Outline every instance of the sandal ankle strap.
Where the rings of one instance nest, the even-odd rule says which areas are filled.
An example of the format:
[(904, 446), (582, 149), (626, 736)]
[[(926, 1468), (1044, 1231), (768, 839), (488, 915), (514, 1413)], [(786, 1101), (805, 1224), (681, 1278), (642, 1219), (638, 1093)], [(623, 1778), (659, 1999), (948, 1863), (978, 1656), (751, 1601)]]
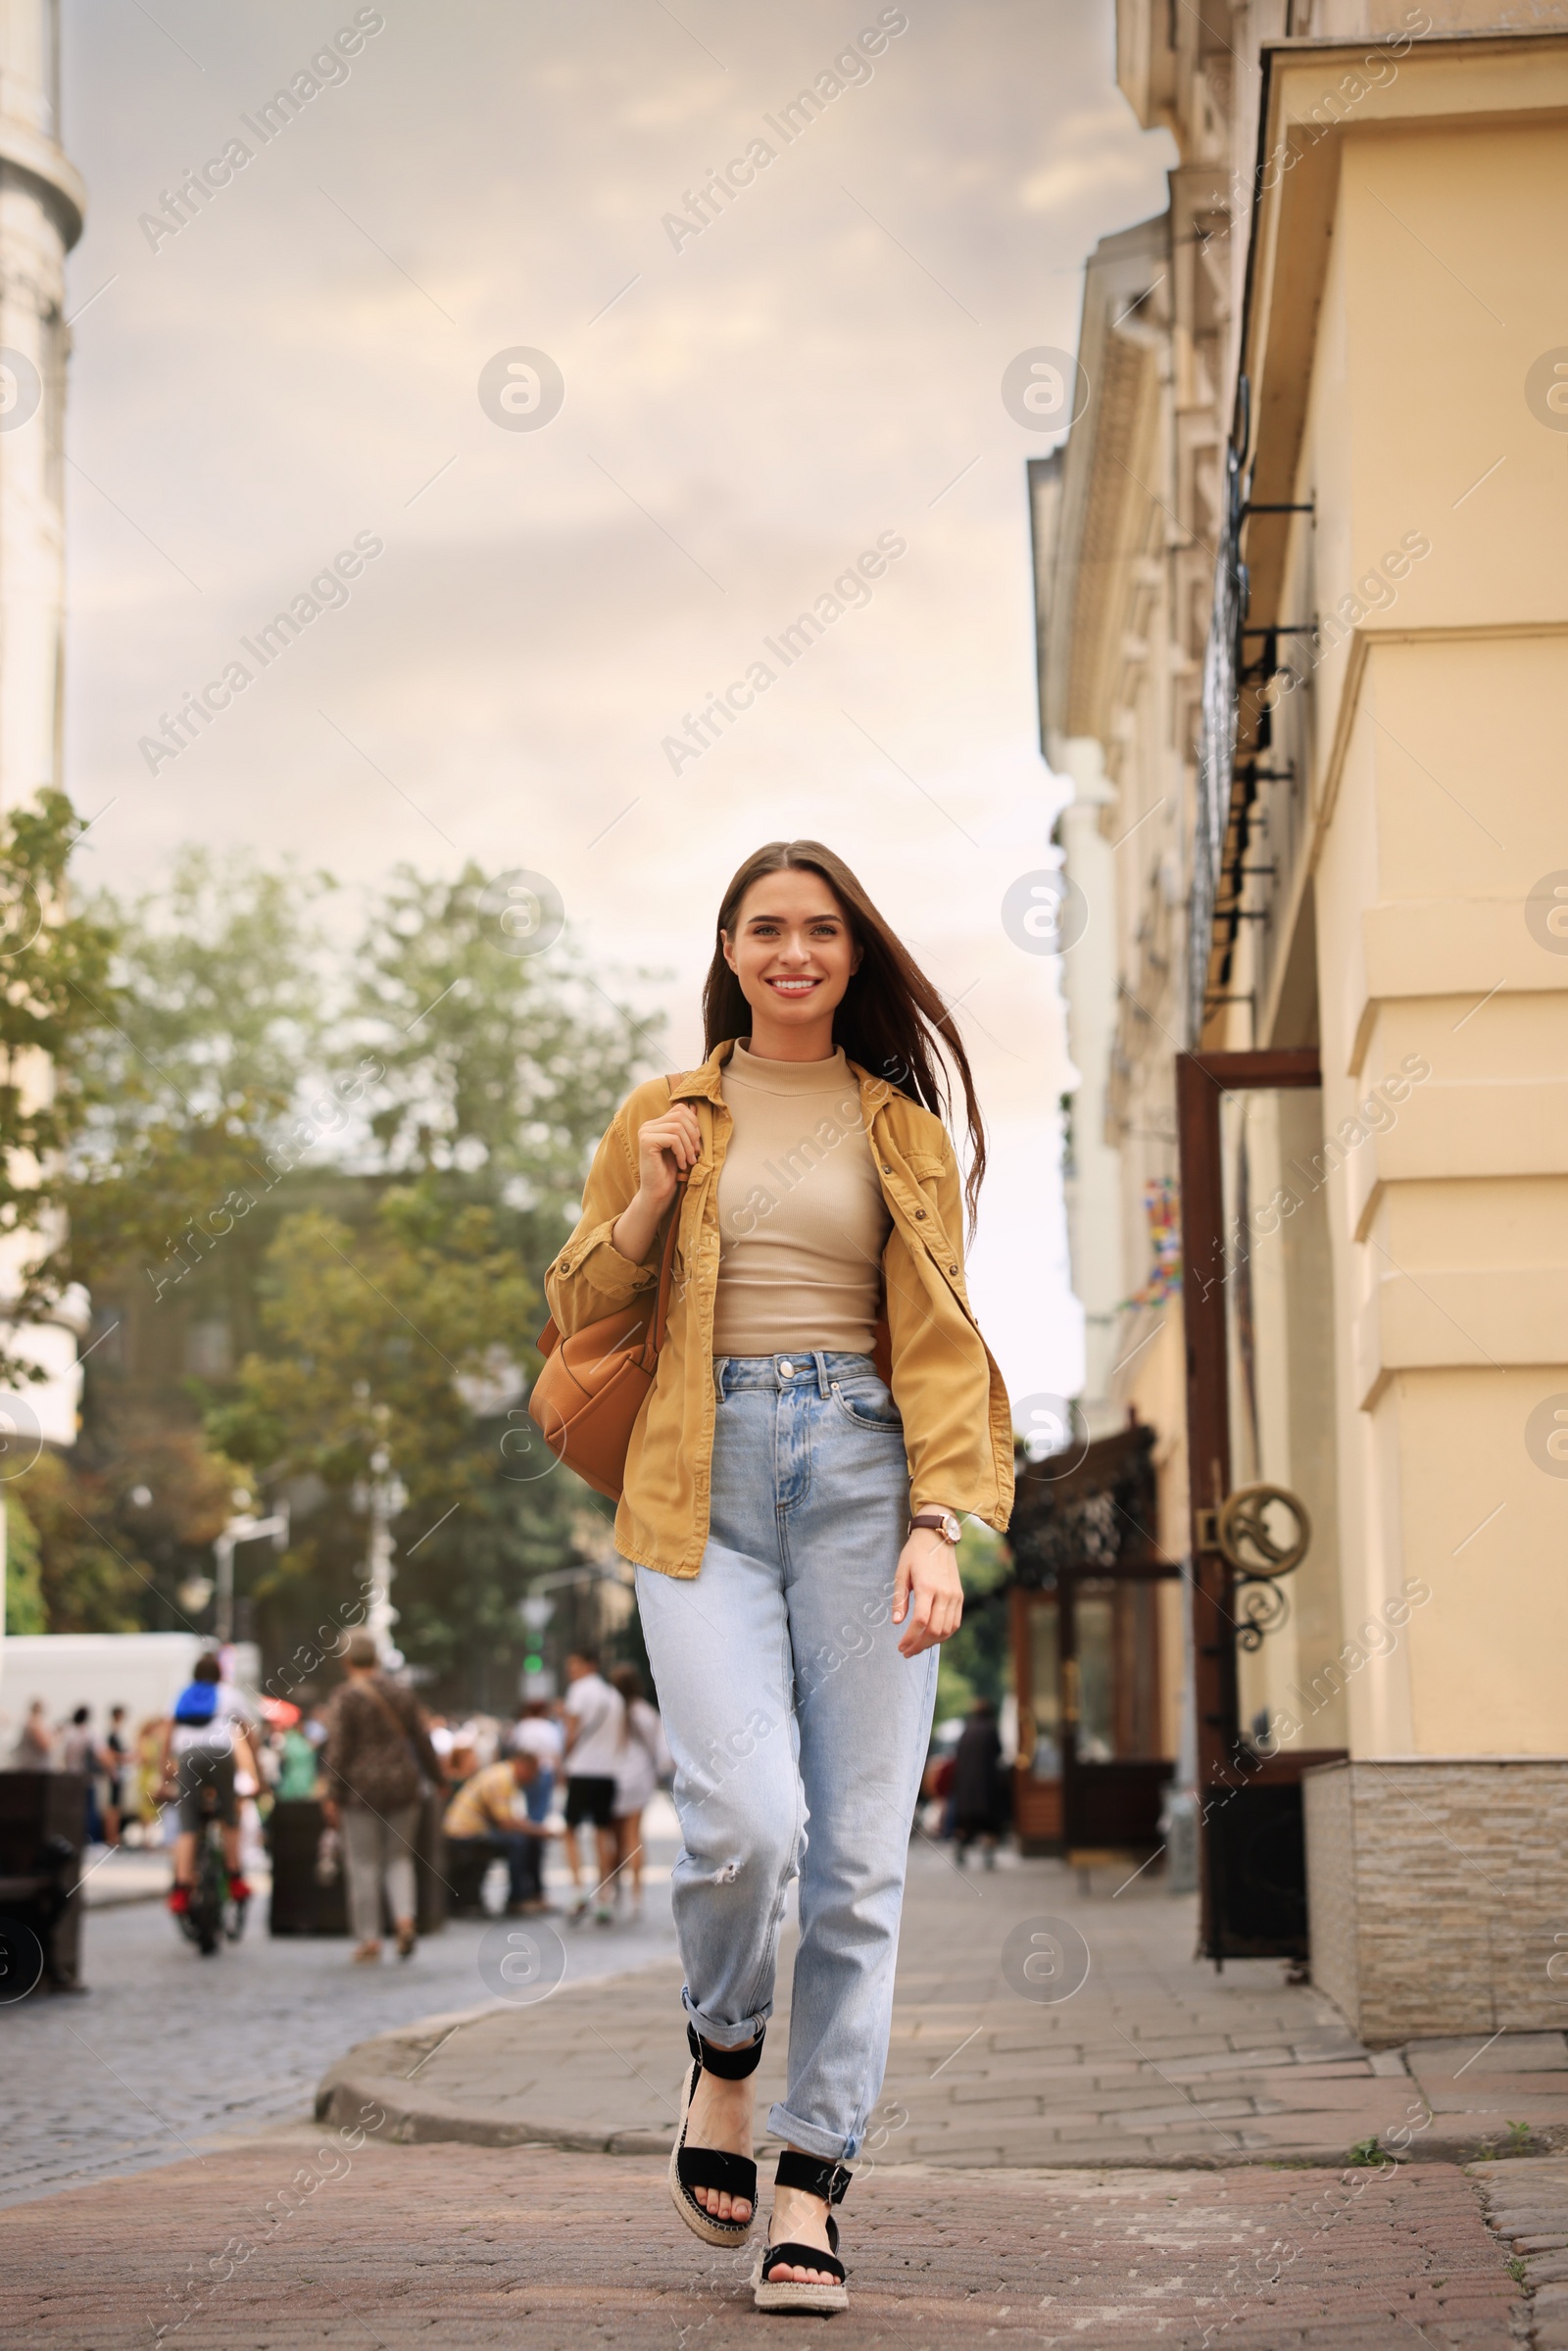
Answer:
[(690, 2052), (704, 2070), (716, 2078), (734, 2080), (747, 2078), (756, 2071), (760, 2061), (764, 2035), (760, 2033), (753, 2043), (739, 2048), (725, 2048), (704, 2041), (689, 2022), (687, 2030)]
[(853, 2173), (841, 2163), (820, 2160), (786, 2148), (779, 2154), (775, 2176), (775, 2184), (795, 2188), (825, 2200), (832, 2206), (842, 2202), (852, 2181)]

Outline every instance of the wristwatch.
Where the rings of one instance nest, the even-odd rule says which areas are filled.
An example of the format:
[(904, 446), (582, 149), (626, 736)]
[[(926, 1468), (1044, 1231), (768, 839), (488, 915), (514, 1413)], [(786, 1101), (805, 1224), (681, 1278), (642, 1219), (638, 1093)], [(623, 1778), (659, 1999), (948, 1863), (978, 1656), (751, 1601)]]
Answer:
[(924, 1529), (937, 1533), (949, 1544), (956, 1546), (961, 1537), (961, 1521), (953, 1511), (933, 1508), (913, 1515), (909, 1522), (909, 1530)]

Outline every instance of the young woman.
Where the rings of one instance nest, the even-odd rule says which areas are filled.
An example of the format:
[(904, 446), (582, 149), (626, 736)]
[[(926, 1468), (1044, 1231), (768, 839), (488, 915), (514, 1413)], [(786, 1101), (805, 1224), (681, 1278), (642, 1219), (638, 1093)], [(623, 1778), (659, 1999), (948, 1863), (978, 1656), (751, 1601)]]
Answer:
[(666, 1217), (679, 1217), (674, 1301), (655, 1385), (632, 1435), (615, 1540), (630, 1561), (668, 1743), (683, 1842), (672, 1884), (692, 2059), (669, 2181), (679, 2215), (707, 2242), (736, 2245), (750, 2232), (756, 2202), (754, 2079), (772, 2003), (776, 1941), (791, 1879), (801, 1884), (786, 2088), (766, 2127), (786, 2143), (755, 2284), (758, 2308), (832, 2311), (847, 2303), (834, 2216), (882, 2084), (910, 1823), (930, 1734), (939, 1645), (958, 1628), (963, 1600), (954, 1552), (963, 1512), (1004, 1528), (1013, 1486), (1011, 1419), (1004, 1388), (969, 1311), (962, 1269), (963, 1190), (949, 1135), (939, 1039), (961, 1081), (970, 1146), (969, 1210), (984, 1168), (984, 1137), (967, 1059), (943, 1003), (842, 860), (818, 843), (772, 843), (746, 861), (725, 892), (704, 1002), (708, 1057), (700, 1070), (640, 1086), (620, 1108), (595, 1155), (578, 1226), (546, 1279), (555, 1323), (566, 1335), (654, 1290)]

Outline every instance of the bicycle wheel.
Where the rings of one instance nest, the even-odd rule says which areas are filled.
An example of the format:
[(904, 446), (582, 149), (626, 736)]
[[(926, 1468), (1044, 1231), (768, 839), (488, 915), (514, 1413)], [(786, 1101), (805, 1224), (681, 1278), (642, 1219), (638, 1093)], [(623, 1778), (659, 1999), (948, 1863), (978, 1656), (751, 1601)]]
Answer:
[(190, 1913), (195, 1939), (203, 1956), (212, 1956), (220, 1949), (227, 1888), (227, 1877), (220, 1833), (215, 1824), (209, 1823), (200, 1851), (198, 1879)]

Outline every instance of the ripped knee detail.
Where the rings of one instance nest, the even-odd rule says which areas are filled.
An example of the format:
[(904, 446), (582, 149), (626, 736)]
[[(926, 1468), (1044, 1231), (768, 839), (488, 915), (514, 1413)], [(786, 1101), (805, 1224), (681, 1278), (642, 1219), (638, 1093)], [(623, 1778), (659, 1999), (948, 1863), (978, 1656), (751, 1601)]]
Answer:
[(688, 1852), (687, 1858), (694, 1866), (692, 1874), (704, 1883), (715, 1886), (735, 1886), (745, 1881), (771, 1887), (785, 1886), (799, 1874), (800, 1837), (784, 1838), (761, 1837), (738, 1851), (732, 1847), (720, 1858), (712, 1851), (701, 1858)]

